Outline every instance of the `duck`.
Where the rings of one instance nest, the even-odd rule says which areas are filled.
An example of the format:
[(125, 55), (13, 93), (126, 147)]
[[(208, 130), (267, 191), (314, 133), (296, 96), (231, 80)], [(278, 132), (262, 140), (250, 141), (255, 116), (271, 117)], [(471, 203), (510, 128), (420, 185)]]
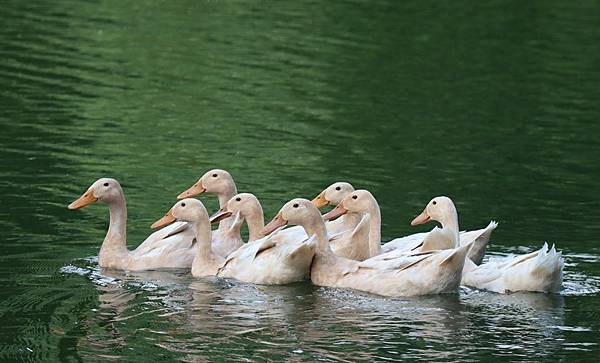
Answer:
[(381, 253), (394, 251), (398, 252), (411, 251), (426, 251), (430, 249), (454, 248), (454, 240), (450, 237), (456, 237), (461, 245), (471, 245), (468, 256), (471, 261), (478, 265), (482, 263), (492, 232), (497, 228), (498, 224), (496, 221), (492, 221), (484, 228), (472, 231), (459, 231), (457, 224), (454, 224), (453, 216), (457, 215), (456, 209), (452, 201), (447, 197), (438, 197), (427, 206), (420, 215), (413, 219), (411, 225), (415, 225), (423, 223), (433, 218), (439, 218), (437, 219), (442, 225), (442, 230), (436, 227), (430, 232), (419, 233), (395, 239), (384, 244), (381, 248)]
[[(359, 213), (349, 212), (334, 220), (325, 221), (328, 234), (332, 236), (330, 239), (330, 245), (333, 253), (339, 256), (361, 261), (366, 259), (377, 252), (376, 247), (369, 245), (368, 241), (370, 216), (367, 214), (363, 215)], [(311, 201), (317, 208), (322, 208), (326, 206), (335, 206), (339, 204), (344, 197), (355, 190), (353, 186), (347, 182), (335, 182), (326, 188)]]
[(214, 253), (212, 248), (211, 231), (211, 223), (215, 223), (231, 216), (231, 212), (220, 212), (214, 215), (209, 219), (208, 213), (202, 202), (196, 199), (191, 198), (187, 198), (177, 202), (173, 206), (163, 217), (152, 224), (151, 228), (163, 228), (177, 221), (186, 222), (190, 225), (191, 229), (194, 233), (196, 243), (196, 253), (191, 266), (191, 272), (192, 276), (197, 277), (216, 276), (220, 267), (224, 260), (222, 257)]
[[(179, 200), (196, 196), (203, 193), (214, 194), (217, 196), (220, 209), (224, 208), (229, 200), (238, 193), (233, 177), (228, 171), (220, 169), (212, 169), (203, 174), (201, 178), (190, 187), (177, 196)], [(228, 218), (222, 220), (219, 224), (217, 229), (211, 233), (211, 239), (214, 253), (222, 257), (226, 257), (232, 252), (243, 246), (243, 241), (237, 231), (239, 231), (239, 223), (243, 222), (236, 218)]]
[(315, 249), (314, 239), (308, 239), (303, 229), (299, 231), (280, 230), (276, 233), (265, 235), (263, 231), (265, 227), (262, 207), (257, 198), (252, 193), (240, 193), (230, 199), (220, 212), (238, 216), (248, 223), (249, 237), (248, 242), (225, 258), (218, 271), (217, 276), (224, 278), (231, 278), (239, 281), (265, 285), (280, 285), (305, 280), (308, 276)]
[[(318, 209), (308, 199), (296, 198), (286, 203), (272, 221), (265, 226), (264, 234), (288, 224), (293, 224), (302, 226), (310, 238), (315, 240), (316, 245), (315, 254), (310, 273), (311, 282), (318, 286), (353, 289), (384, 296), (409, 296), (456, 292), (459, 286), (465, 259), (469, 246), (463, 246), (453, 249), (404, 254), (389, 261), (375, 262), (370, 259), (361, 262), (335, 255), (330, 247), (324, 221)], [(330, 212), (330, 216), (342, 215), (348, 212), (364, 213), (371, 211), (376, 202), (372, 195), (367, 190), (357, 190), (346, 197)], [(372, 233), (377, 233), (374, 229)]]
[(80, 209), (97, 202), (105, 203), (109, 209), (110, 221), (107, 233), (99, 251), (98, 262), (99, 266), (103, 268), (133, 271), (139, 271), (163, 268), (190, 268), (195, 255), (194, 238), (193, 232), (188, 228), (186, 223), (175, 223), (168, 227), (153, 233), (134, 250), (130, 251), (127, 248), (126, 233), (127, 211), (123, 189), (117, 180), (112, 178), (101, 178), (96, 181), (77, 199), (68, 205), (69, 209)]
[[(528, 292), (554, 293), (559, 291), (562, 285), (564, 262), (561, 252), (557, 252), (555, 246), (549, 247), (545, 242), (541, 249), (528, 254), (492, 260), (478, 265), (469, 258), (465, 263), (461, 284), (466, 286), (499, 293)], [(455, 243), (458, 239), (458, 215), (453, 202), (450, 198), (442, 196), (433, 198), (424, 209), (410, 224), (416, 225), (432, 221), (436, 221), (442, 224), (442, 229), (434, 228), (423, 242), (423, 249), (443, 247)], [(477, 246), (477, 240), (473, 240), (473, 245)]]

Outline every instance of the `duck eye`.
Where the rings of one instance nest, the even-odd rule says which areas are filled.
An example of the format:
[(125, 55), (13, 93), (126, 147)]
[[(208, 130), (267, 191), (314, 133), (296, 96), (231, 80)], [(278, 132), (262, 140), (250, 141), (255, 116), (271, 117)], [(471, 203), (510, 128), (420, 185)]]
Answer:
[(236, 201), (240, 202), (238, 201), (241, 201), (241, 199), (242, 198), (238, 197), (237, 196)]
[(359, 196), (356, 195), (352, 196), (352, 199), (357, 199), (358, 197)]
[(431, 203), (434, 205), (438, 204), (437, 203), (435, 200)]
[(214, 173), (216, 174), (212, 174), (212, 177), (216, 178), (218, 175), (219, 174)]
[(185, 207), (186, 205), (183, 201), (181, 204), (181, 207)]
[(106, 188), (107, 187), (109, 186), (109, 183), (107, 182), (103, 184)]
[(298, 202), (297, 204), (296, 202), (293, 206), (294, 208), (298, 208), (299, 206)]
[(334, 189), (338, 191), (341, 190), (341, 186), (340, 188), (339, 186)]

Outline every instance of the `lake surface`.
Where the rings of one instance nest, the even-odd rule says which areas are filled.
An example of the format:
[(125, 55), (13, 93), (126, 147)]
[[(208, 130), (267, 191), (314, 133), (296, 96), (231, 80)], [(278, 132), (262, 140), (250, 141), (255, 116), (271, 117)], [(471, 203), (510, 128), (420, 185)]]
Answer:
[[(0, 265), (0, 361), (86, 361), (111, 360), (252, 361), (256, 360), (335, 361), (419, 359), (430, 361), (512, 359), (528, 361), (595, 360), (600, 352), (600, 182), (600, 26), (600, 4), (593, 2), (410, 2), (384, 1), (291, 2), (143, 1), (4, 1), (0, 31), (0, 203), (1, 256)], [(456, 201), (462, 228), (481, 228), (493, 219), (500, 222), (490, 244), (491, 255), (531, 252), (548, 240), (565, 253), (565, 283), (561, 294), (496, 294), (463, 288), (458, 294), (406, 299), (388, 299), (354, 292), (314, 287), (308, 282), (285, 286), (256, 286), (218, 279), (192, 279), (186, 270), (129, 274), (99, 270), (95, 259), (108, 224), (107, 208), (100, 205), (73, 212), (65, 207), (99, 177), (110, 176), (122, 181), (129, 209), (128, 246), (133, 249), (150, 233), (149, 225), (171, 207), (175, 197), (209, 168), (225, 168), (234, 175), (239, 190), (257, 194), (269, 220), (289, 198), (312, 197), (333, 181), (344, 180), (372, 191), (381, 204), (384, 240), (429, 229), (434, 226), (410, 227), (409, 222), (434, 195), (449, 195)], [(201, 197), (211, 211), (217, 207), (216, 197)]]

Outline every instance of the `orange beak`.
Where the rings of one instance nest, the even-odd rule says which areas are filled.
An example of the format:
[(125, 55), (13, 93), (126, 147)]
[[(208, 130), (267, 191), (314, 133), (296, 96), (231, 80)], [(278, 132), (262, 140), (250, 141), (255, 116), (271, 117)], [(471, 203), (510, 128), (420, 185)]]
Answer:
[(280, 211), (262, 230), (261, 229), (261, 234), (265, 236), (266, 236), (272, 233), (277, 229), (287, 225), (288, 221), (283, 218)]
[(170, 209), (162, 218), (154, 222), (151, 226), (152, 229), (155, 229), (162, 228), (176, 221), (176, 219), (173, 215), (172, 213), (172, 209)]
[(192, 197), (205, 192), (206, 190), (203, 185), (200, 179), (198, 182), (197, 182), (189, 188), (177, 196), (178, 201), (179, 200)]
[(430, 220), (430, 217), (427, 212), (425, 208), (422, 213), (417, 216), (411, 221), (411, 225), (413, 226), (426, 223), (427, 222)]
[(232, 212), (224, 210), (226, 209), (221, 209), (218, 211), (209, 218), (211, 224), (217, 223), (224, 219), (225, 219), (231, 216)]
[(312, 200), (311, 203), (318, 208), (321, 208), (326, 206), (330, 203), (329, 202), (325, 197), (325, 191), (322, 191), (319, 195)]
[(343, 207), (341, 202), (333, 209), (321, 217), (325, 220), (333, 220), (349, 212), (348, 211), (348, 210)]
[(68, 209), (79, 209), (96, 202), (99, 198), (94, 197), (93, 193), (91, 190), (87, 190), (84, 194), (70, 204), (68, 205)]

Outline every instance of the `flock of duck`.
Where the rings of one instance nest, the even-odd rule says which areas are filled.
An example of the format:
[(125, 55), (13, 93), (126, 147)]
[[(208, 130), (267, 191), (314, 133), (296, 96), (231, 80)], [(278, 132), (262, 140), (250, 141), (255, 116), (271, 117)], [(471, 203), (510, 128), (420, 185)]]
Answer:
[[(93, 183), (83, 195), (69, 205), (68, 209), (78, 209), (98, 201), (106, 204), (110, 212), (110, 225), (100, 250), (98, 262), (100, 267), (133, 271), (167, 268), (190, 268), (194, 277), (217, 276), (258, 284), (285, 284), (309, 278), (315, 285), (353, 289), (385, 296), (408, 296), (454, 292), (462, 285), (500, 293), (521, 291), (544, 292), (557, 292), (562, 284), (563, 259), (561, 253), (545, 244), (540, 250), (527, 254), (482, 263), (490, 237), (498, 223), (492, 221), (486, 228), (460, 233), (457, 212), (451, 199), (443, 196), (433, 198), (410, 224), (415, 225), (435, 220), (442, 225), (428, 232), (415, 234), (381, 244), (381, 216), (378, 202), (368, 190), (355, 190), (350, 183), (335, 182), (312, 200), (297, 198), (287, 202), (270, 222), (265, 226), (262, 207), (258, 199), (251, 193), (238, 193), (232, 176), (225, 170), (215, 169), (207, 172), (193, 185), (178, 196), (178, 202), (151, 227), (160, 229), (152, 234), (133, 251), (128, 250), (126, 244), (126, 228), (127, 212), (123, 190), (115, 179), (102, 178)], [(221, 209), (210, 216), (201, 201), (191, 198), (202, 193), (216, 194)], [(240, 233), (243, 223), (248, 224), (249, 240), (245, 244)], [(329, 205), (336, 206), (323, 216), (318, 209)], [(210, 225), (216, 223), (219, 227), (213, 231)]]

